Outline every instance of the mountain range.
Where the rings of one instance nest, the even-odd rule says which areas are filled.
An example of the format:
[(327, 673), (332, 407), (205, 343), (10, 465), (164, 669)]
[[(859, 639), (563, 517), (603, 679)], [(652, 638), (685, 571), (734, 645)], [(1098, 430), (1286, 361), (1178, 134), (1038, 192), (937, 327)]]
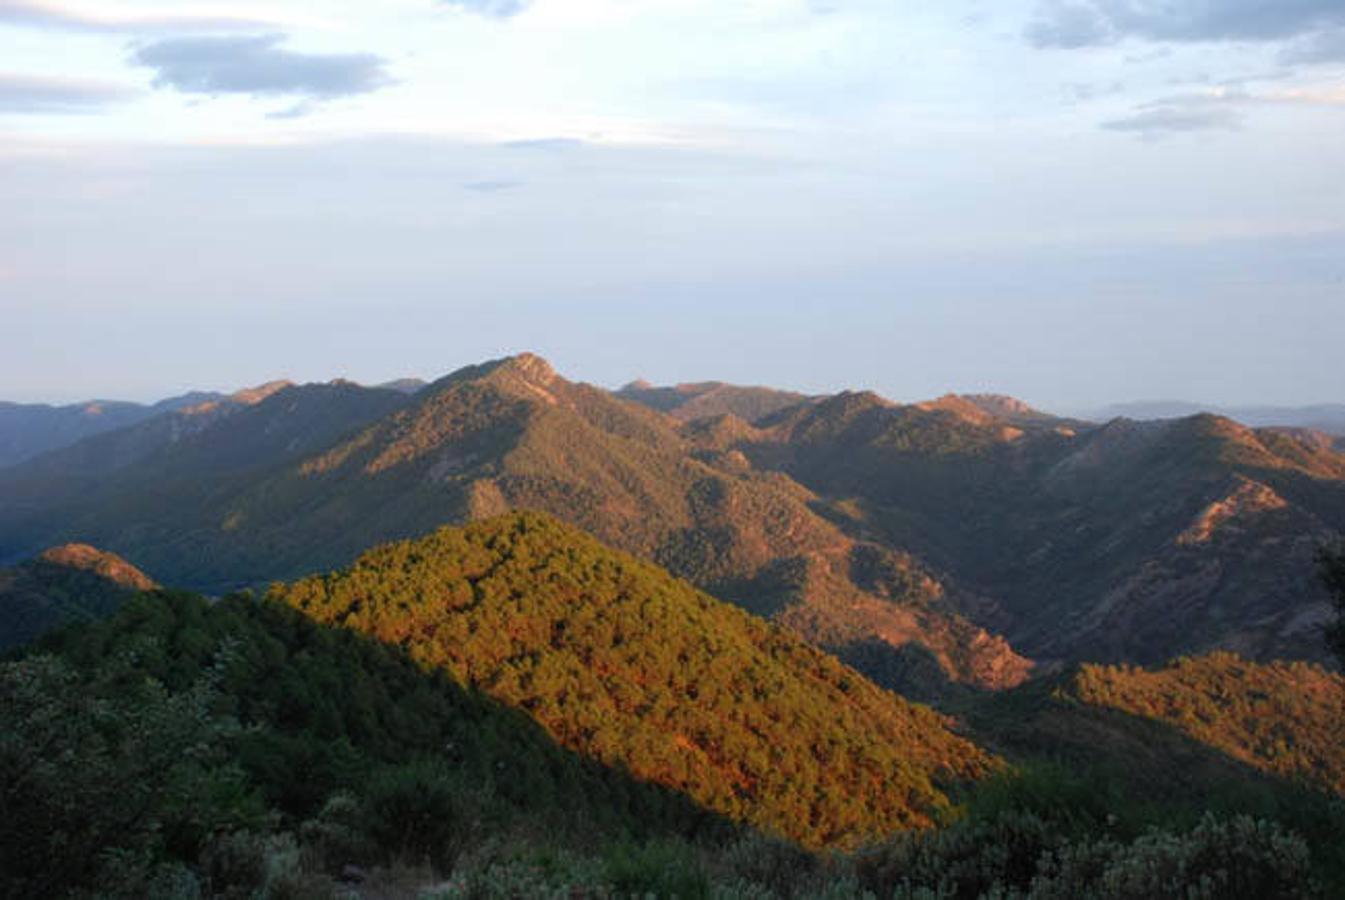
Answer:
[(819, 398), (711, 383), (664, 389), (635, 384), (614, 393), (566, 380), (538, 356), (525, 354), (459, 370), (412, 393), (350, 384), (288, 385), (166, 413), (0, 470), (0, 561), (25, 559), (54, 544), (81, 540), (125, 555), (167, 582), (215, 593), (346, 565), (370, 545), (523, 508), (546, 511), (833, 651), (881, 683), (930, 699), (964, 687), (1005, 688), (1072, 661), (1157, 663), (1179, 654), (1231, 648), (1255, 659), (1324, 659), (1318, 628), (1330, 610), (1311, 563), (1317, 544), (1345, 528), (1345, 455), (1302, 434), (1251, 428), (1208, 414), (1170, 421), (1090, 423), (1050, 416), (1009, 398), (979, 395), (902, 406), (861, 391)]
[(1197, 884), (1209, 896), (1335, 896), (1345, 884), (1341, 676), (1330, 671), (1320, 626), (1332, 612), (1313, 554), (1345, 529), (1345, 459), (1331, 439), (1301, 429), (1255, 428), (1209, 413), (1158, 421), (1064, 419), (1000, 395), (953, 395), (902, 405), (865, 391), (818, 397), (712, 383), (609, 391), (565, 379), (541, 358), (527, 354), (461, 368), (428, 385), (274, 384), (161, 412), (0, 470), (0, 778), (9, 813), (0, 825), (8, 891), (24, 896), (80, 895), (109, 884), (119, 895), (790, 896), (1165, 896)]

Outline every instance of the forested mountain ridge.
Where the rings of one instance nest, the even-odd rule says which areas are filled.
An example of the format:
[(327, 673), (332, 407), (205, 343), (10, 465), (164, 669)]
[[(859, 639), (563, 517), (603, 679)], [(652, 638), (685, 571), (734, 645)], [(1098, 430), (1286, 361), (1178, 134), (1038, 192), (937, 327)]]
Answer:
[(895, 829), (931, 824), (948, 802), (943, 788), (988, 774), (996, 763), (974, 745), (950, 732), (945, 718), (879, 689), (857, 673), (781, 630), (679, 582), (655, 566), (617, 552), (548, 516), (522, 513), (374, 549), (343, 571), (273, 588), (268, 595), (321, 623), (339, 625), (403, 648), (424, 666), (449, 672), (460, 682), (529, 712), (560, 744), (685, 793), (709, 809), (812, 846), (852, 846)]
[(1258, 664), (1229, 653), (1217, 653), (1201, 657), (1185, 657), (1159, 669), (1149, 670), (1126, 666), (1083, 665), (1066, 686), (1066, 695), (1083, 703), (1117, 710), (1172, 725), (1186, 735), (1255, 768), (1291, 780), (1306, 780), (1345, 796), (1345, 748), (1340, 741), (1345, 732), (1345, 677), (1303, 662)]
[[(942, 728), (944, 719), (904, 703), (779, 631), (547, 518), (522, 514), (378, 549), (346, 571), (278, 588), (270, 600), (237, 595), (214, 602), (170, 591), (140, 594), (103, 622), (61, 630), (16, 661), (0, 662), (0, 774), (9, 814), (0, 821), (7, 890), (17, 896), (83, 896), (91, 889), (117, 896), (371, 896), (432, 893), (450, 896), (904, 896), (913, 892), (969, 897), (1164, 896), (1198, 885), (1208, 896), (1329, 897), (1345, 880), (1335, 849), (1344, 812), (1325, 798), (1250, 776), (1209, 748), (1183, 747), (1166, 724), (1110, 708), (1086, 672), (1046, 697), (1038, 684), (980, 699), (1006, 706), (1007, 721), (1053, 749), (1124, 761), (1128, 781), (1102, 770), (1006, 769)], [(687, 793), (747, 803), (738, 816), (766, 822), (785, 814), (790, 832), (850, 844), (857, 832), (834, 832), (836, 823), (883, 829), (882, 810), (904, 822), (931, 797), (923, 774), (1000, 774), (976, 784), (937, 829), (898, 830), (849, 854), (813, 854), (727, 822), (677, 793), (559, 748), (552, 738), (568, 722), (604, 756), (675, 773), (667, 758), (691, 754), (687, 734), (748, 772), (762, 761), (780, 774), (716, 793), (714, 769), (688, 765)], [(1211, 699), (1237, 718), (1244, 711), (1226, 696), (1248, 678), (1265, 688), (1255, 666), (1219, 658), (1180, 663), (1196, 676), (1119, 672), (1176, 688), (1202, 723)], [(1270, 736), (1306, 724), (1310, 738), (1330, 721), (1283, 716), (1286, 709), (1308, 710), (1291, 692), (1325, 673), (1295, 665), (1285, 691), (1270, 687), (1270, 722), (1246, 723)], [(1061, 733), (1029, 709), (1044, 699), (1067, 728)], [(727, 709), (713, 695), (720, 681), (741, 702)], [(675, 690), (663, 705), (657, 687), (668, 674)]]

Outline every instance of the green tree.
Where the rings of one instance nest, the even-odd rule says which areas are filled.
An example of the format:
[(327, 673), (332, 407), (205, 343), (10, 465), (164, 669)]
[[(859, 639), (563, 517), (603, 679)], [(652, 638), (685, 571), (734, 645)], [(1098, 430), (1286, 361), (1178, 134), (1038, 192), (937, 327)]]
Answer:
[(119, 883), (132, 881), (131, 869), (144, 876), (165, 857), (192, 858), (215, 830), (257, 825), (263, 811), (244, 783), (242, 773), (222, 755), (232, 724), (208, 714), (216, 693), (208, 678), (175, 695), (138, 671), (136, 659), (112, 659), (90, 680), (56, 657), (36, 656), (0, 665), (0, 847), (6, 896), (58, 897), (98, 882), (114, 862)]

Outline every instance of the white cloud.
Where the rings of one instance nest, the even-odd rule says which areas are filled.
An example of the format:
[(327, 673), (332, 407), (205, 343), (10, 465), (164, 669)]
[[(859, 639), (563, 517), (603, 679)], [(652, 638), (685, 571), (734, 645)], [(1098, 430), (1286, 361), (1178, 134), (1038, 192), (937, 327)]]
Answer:
[(0, 0), (0, 25), (5, 25), (101, 33), (218, 32), (262, 29), (288, 25), (314, 25), (319, 21), (309, 17), (279, 17), (262, 9), (234, 6), (222, 7), (200, 4), (191, 12), (182, 12), (183, 4), (165, 8), (126, 6), (110, 1), (95, 6), (49, 2), (45, 0)]
[(135, 95), (135, 91), (122, 85), (98, 81), (71, 78), (34, 76), (0, 72), (0, 114), (62, 114), (94, 112)]

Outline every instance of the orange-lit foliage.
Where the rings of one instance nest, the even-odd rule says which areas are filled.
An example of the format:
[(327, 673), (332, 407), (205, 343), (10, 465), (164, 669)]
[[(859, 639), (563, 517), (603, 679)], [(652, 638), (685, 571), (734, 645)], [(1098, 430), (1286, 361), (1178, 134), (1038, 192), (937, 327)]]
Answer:
[(1183, 658), (1156, 672), (1130, 667), (1083, 666), (1070, 691), (1083, 701), (1166, 722), (1194, 738), (1256, 768), (1290, 778), (1310, 780), (1345, 794), (1345, 678), (1307, 663), (1255, 664), (1230, 653), (1215, 653), (1203, 657)]
[(780, 629), (697, 591), (658, 568), (608, 548), (583, 533), (540, 514), (518, 514), (372, 550), (346, 571), (274, 587), (270, 595), (322, 622), (344, 626), (406, 648), (412, 657), (530, 713), (562, 744), (647, 779), (679, 789), (708, 808), (813, 846), (849, 846), (900, 828), (926, 826), (948, 801), (940, 785), (985, 774), (995, 762), (974, 745), (950, 732), (942, 716), (886, 692)]

